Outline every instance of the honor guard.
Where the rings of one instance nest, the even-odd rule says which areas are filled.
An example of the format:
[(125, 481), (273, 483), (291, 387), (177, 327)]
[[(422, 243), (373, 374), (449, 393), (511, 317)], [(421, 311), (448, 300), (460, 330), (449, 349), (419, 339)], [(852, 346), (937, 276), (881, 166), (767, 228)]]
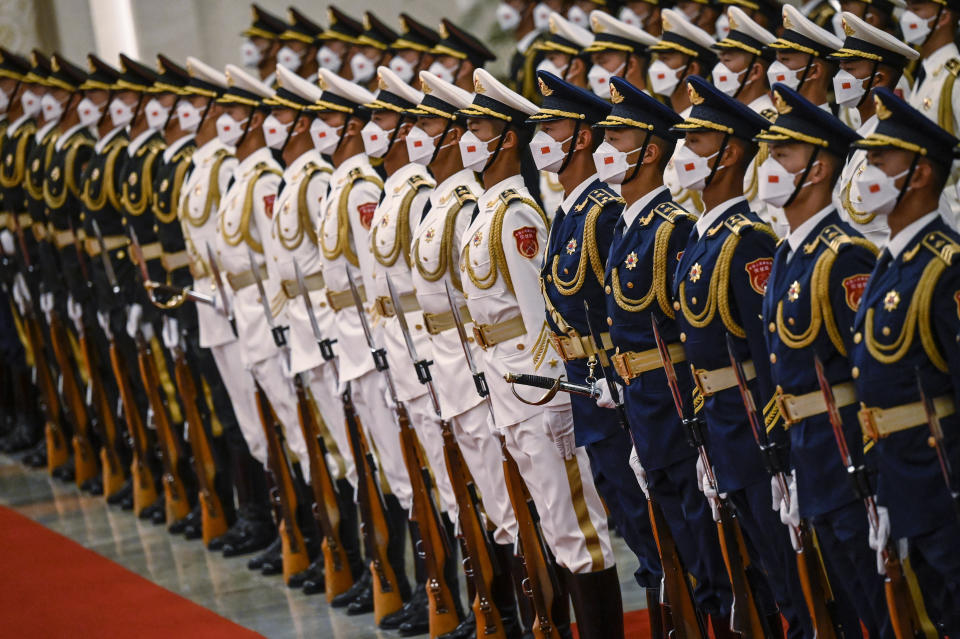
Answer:
[[(673, 292), (676, 315), (687, 360), (691, 364), (707, 427), (710, 453), (719, 488), (734, 505), (752, 554), (765, 571), (781, 611), (789, 625), (788, 637), (809, 636), (810, 620), (804, 608), (795, 555), (788, 535), (770, 509), (770, 488), (763, 457), (750, 427), (724, 340), (730, 335), (758, 407), (766, 414), (772, 401), (768, 369), (770, 360), (764, 342), (760, 317), (762, 298), (773, 261), (775, 240), (772, 230), (761, 222), (742, 195), (743, 176), (754, 153), (753, 137), (770, 122), (697, 76), (686, 81), (693, 111), (673, 129), (686, 135), (686, 145), (673, 156), (681, 186), (701, 192), (706, 212), (698, 219), (677, 269)], [(782, 430), (776, 429), (768, 433), (783, 464), (787, 454)], [(760, 601), (761, 613), (773, 613), (773, 601)]]
[(510, 90), (480, 68), (473, 77), (476, 93), (470, 106), (457, 112), (467, 117), (469, 130), (459, 141), (464, 167), (481, 173), (484, 189), (471, 222), (460, 240), (459, 259), (463, 289), (474, 324), (474, 335), (483, 352), (481, 360), (490, 388), (496, 430), (504, 438), (540, 514), (545, 539), (556, 558), (561, 583), (569, 589), (581, 630), (590, 636), (623, 637), (622, 606), (604, 510), (593, 481), (587, 452), (575, 443), (573, 419), (568, 398), (555, 398), (540, 406), (519, 400), (503, 377), (508, 373), (541, 374), (559, 372), (560, 359), (549, 337), (538, 279), (548, 235), (547, 217), (530, 195), (528, 184), (536, 175), (526, 159), (531, 126), (526, 120), (537, 112), (536, 106)]
[[(864, 446), (856, 416), (856, 399), (847, 356), (853, 344), (850, 328), (875, 260), (876, 249), (840, 217), (831, 200), (833, 178), (839, 174), (850, 144), (860, 138), (837, 118), (784, 85), (775, 84), (774, 97), (778, 114), (773, 125), (755, 138), (769, 145), (769, 156), (759, 167), (761, 199), (785, 210), (790, 230), (777, 249), (762, 307), (767, 348), (771, 356), (771, 382), (776, 385), (777, 405), (791, 442), (790, 494), (779, 500), (783, 520), (795, 526), (802, 518), (813, 526), (833, 581), (840, 623), (844, 628), (856, 628), (861, 620), (871, 636), (891, 636), (882, 580), (876, 573), (868, 544), (868, 529), (862, 501), (854, 491), (836, 489), (847, 484), (847, 467), (840, 454), (814, 366), (814, 354), (820, 357), (840, 411), (842, 433), (855, 465), (862, 466)], [(781, 490), (774, 479), (774, 494)]]
[(384, 63), (388, 63), (391, 53), (388, 48), (398, 38), (398, 34), (369, 11), (365, 11), (363, 19), (363, 30), (356, 39), (355, 51), (349, 61), (349, 73), (341, 74), (355, 83), (372, 91), (376, 91), (378, 81), (376, 75), (377, 68)]
[[(680, 0), (674, 4), (675, 10), (681, 14), (692, 25), (702, 30), (712, 38), (722, 36), (721, 31), (725, 21), (724, 4), (719, 0)], [(664, 31), (668, 30), (664, 24)]]
[[(229, 416), (218, 415), (226, 439), (227, 467), (236, 490), (238, 507), (235, 519), (226, 533), (207, 542), (209, 550), (221, 550), (226, 557), (254, 552), (267, 546), (277, 536), (267, 498), (265, 467), (267, 456), (255, 399), (256, 390), (250, 375), (235, 365), (242, 360), (242, 346), (223, 311), (231, 301), (218, 300), (218, 307), (196, 304), (197, 326), (195, 338), (200, 349), (208, 350), (215, 363), (236, 420), (236, 425), (230, 423)], [(230, 184), (237, 164), (232, 147), (222, 143), (217, 134), (216, 122), (224, 107), (215, 101), (227, 91), (227, 80), (223, 73), (189, 56), (186, 62), (191, 77), (188, 86), (192, 95), (177, 106), (177, 117), (183, 130), (196, 130), (196, 149), (191, 158), (191, 164), (180, 188), (178, 216), (191, 262), (192, 288), (219, 296), (229, 290), (219, 291), (213, 277), (208, 247), (215, 247), (219, 233), (217, 226), (217, 211), (223, 195)]]
[(658, 39), (640, 28), (617, 19), (602, 11), (593, 11), (590, 16), (591, 26), (595, 39), (583, 52), (589, 54), (593, 66), (589, 69), (588, 78), (591, 90), (600, 97), (607, 100), (611, 99), (609, 80), (613, 77), (621, 77), (637, 87), (647, 89), (647, 73), (650, 62), (649, 48), (657, 43)]
[[(621, 78), (611, 80), (612, 112), (596, 126), (604, 128), (606, 139), (594, 154), (598, 178), (610, 185), (618, 185), (625, 204), (614, 226), (604, 274), (605, 313), (615, 351), (610, 363), (624, 385), (621, 390), (630, 423), (634, 453), (643, 470), (647, 491), (663, 511), (685, 566), (696, 581), (695, 598), (701, 614), (708, 615), (716, 636), (728, 636), (731, 597), (730, 588), (709, 507), (698, 489), (695, 450), (688, 443), (670, 395), (665, 392), (665, 378), (651, 327), (651, 317), (657, 317), (659, 328), (675, 355), (676, 374), (687, 394), (693, 389), (670, 302), (676, 268), (696, 219), (673, 202), (662, 180), (662, 169), (672, 155), (677, 136), (670, 128), (681, 121), (671, 109)], [(648, 592), (648, 609), (653, 610), (659, 605), (659, 591)]]
[(288, 25), (279, 17), (272, 14), (253, 2), (251, 6), (253, 22), (240, 34), (245, 38), (240, 49), (242, 66), (255, 69), (261, 81), (268, 86), (273, 85), (278, 51), (280, 47), (279, 38), (280, 34), (287, 30)]
[[(410, 254), (412, 283), (423, 314), (423, 325), (430, 339), (434, 363), (433, 374), (443, 419), (450, 423), (464, 459), (479, 490), (486, 516), (495, 528), (490, 535), (494, 561), (497, 565), (491, 586), (491, 597), (508, 635), (520, 629), (513, 583), (520, 583), (525, 577), (522, 564), (513, 555), (513, 544), (517, 534), (517, 524), (504, 481), (500, 452), (488, 426), (489, 411), (482, 398), (474, 393), (465, 392), (473, 382), (463, 361), (464, 356), (446, 294), (447, 282), (455, 290), (462, 316), (469, 317), (462, 291), (461, 274), (457, 262), (459, 241), (471, 219), (477, 200), (483, 189), (474, 172), (464, 168), (459, 150), (459, 140), (467, 130), (465, 117), (456, 112), (471, 105), (473, 95), (423, 70), (419, 75), (423, 95), (419, 103), (405, 113), (417, 117), (416, 126), (408, 132), (405, 140), (409, 160), (428, 167), (437, 182), (412, 229)], [(480, 359), (480, 348), (472, 345), (476, 359)], [(460, 517), (467, 516), (461, 508)]]
[[(591, 156), (601, 132), (592, 126), (609, 116), (611, 104), (544, 71), (537, 72), (544, 105), (528, 120), (540, 128), (529, 144), (535, 162), (539, 169), (556, 174), (564, 189), (564, 199), (554, 215), (540, 276), (550, 336), (570, 382), (585, 384), (598, 360), (606, 366), (606, 352), (613, 348), (608, 329), (599, 335), (604, 344), (596, 344), (588, 325), (584, 304), (589, 303), (593, 326), (607, 324), (603, 288), (604, 271), (615, 227), (624, 203), (615, 190), (599, 179)], [(590, 397), (570, 396), (577, 445), (586, 448), (595, 483), (600, 489), (615, 525), (641, 563), (635, 574), (638, 584), (654, 591), (660, 581), (661, 570), (644, 497), (637, 489), (636, 479), (629, 466), (630, 436), (619, 423), (612, 406), (601, 407)]]
[(828, 95), (832, 87), (832, 78), (835, 71), (833, 63), (827, 58), (843, 46), (843, 42), (830, 31), (818, 26), (793, 6), (784, 4), (782, 10), (783, 30), (778, 38), (767, 46), (775, 51), (776, 59), (766, 70), (770, 84), (781, 83), (798, 92), (806, 99), (824, 109), (833, 110), (828, 101)]
[[(840, 69), (833, 79), (836, 103), (841, 107), (854, 108), (858, 111), (862, 124), (857, 130), (858, 135), (865, 138), (876, 129), (878, 122), (874, 102), (870, 97), (870, 89), (877, 87), (895, 88), (903, 70), (909, 62), (918, 58), (916, 51), (895, 37), (870, 25), (849, 12), (843, 12), (843, 27), (846, 37), (842, 48), (828, 58), (838, 63)], [(861, 174), (866, 163), (866, 152), (854, 151), (849, 157), (835, 188), (834, 197), (841, 215), (869, 240), (881, 247), (887, 236), (886, 220), (863, 210), (863, 195), (854, 182), (857, 175)]]
[(443, 18), (438, 29), (441, 40), (431, 51), (434, 56), (434, 62), (429, 66), (429, 71), (441, 79), (454, 84), (465, 90), (471, 91), (474, 72), (488, 63), (496, 60), (496, 55), (487, 48), (482, 42), (447, 19)]
[(277, 52), (277, 66), (286, 68), (312, 83), (316, 82), (318, 66), (318, 43), (317, 36), (324, 30), (317, 24), (294, 7), (289, 7), (289, 26), (280, 34), (279, 39), (280, 48)]
[(939, 199), (954, 157), (958, 140), (885, 88), (873, 90), (878, 122), (874, 131), (853, 145), (867, 152), (867, 164), (856, 180), (864, 197), (863, 208), (885, 220), (890, 234), (867, 284), (856, 315), (850, 358), (852, 376), (861, 405), (859, 415), (864, 434), (875, 443), (877, 475), (877, 500), (881, 507), (881, 521), (873, 547), (881, 550), (888, 540), (906, 540), (911, 555), (928, 567), (919, 584), (932, 620), (947, 634), (960, 632), (960, 555), (954, 542), (960, 528), (954, 476), (949, 470), (958, 460), (956, 432), (958, 307), (960, 276), (956, 262), (960, 247), (960, 238), (944, 219), (948, 214)]
[(397, 39), (390, 44), (392, 54), (388, 67), (404, 82), (409, 83), (413, 88), (420, 89), (420, 84), (419, 72), (429, 67), (434, 57), (429, 51), (441, 41), (438, 33), (405, 13), (400, 13), (399, 20), (401, 31)]
[[(535, 71), (539, 62), (543, 57), (537, 46), (543, 39), (548, 28), (548, 21), (551, 10), (549, 3), (530, 0), (504, 1), (499, 2), (496, 11), (497, 24), (503, 32), (511, 35), (516, 42), (509, 66), (509, 77), (513, 80), (511, 88), (533, 102), (539, 101), (541, 95), (537, 92)], [(554, 2), (559, 7), (562, 3)]]
[(344, 63), (349, 66), (347, 55), (351, 50), (357, 38), (363, 30), (363, 26), (360, 22), (345, 14), (334, 5), (329, 5), (327, 15), (328, 26), (317, 36), (320, 46), (317, 55), (319, 66), (336, 74), (345, 70)]

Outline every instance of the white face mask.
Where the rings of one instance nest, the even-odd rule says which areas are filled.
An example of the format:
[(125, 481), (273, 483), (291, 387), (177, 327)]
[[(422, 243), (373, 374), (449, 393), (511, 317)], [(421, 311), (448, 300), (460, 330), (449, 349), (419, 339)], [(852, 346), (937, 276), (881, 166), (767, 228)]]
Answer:
[(282, 46), (277, 53), (277, 63), (290, 70), (296, 72), (300, 67), (302, 63), (302, 55), (289, 46)]
[(626, 24), (637, 28), (644, 29), (644, 21), (631, 9), (627, 7), (623, 7), (618, 15), (618, 19), (622, 22)]
[(195, 132), (199, 127), (201, 121), (202, 115), (201, 111), (190, 102), (186, 100), (182, 100), (177, 104), (176, 111), (176, 115), (179, 121), (180, 128), (185, 131), (190, 132)]
[(642, 148), (641, 146), (626, 152), (618, 150), (610, 142), (604, 141), (593, 154), (594, 163), (600, 180), (609, 184), (621, 184), (625, 178), (628, 170), (636, 166), (636, 162), (628, 163), (628, 156)]
[(319, 66), (332, 72), (333, 73), (338, 73), (342, 65), (342, 57), (327, 45), (323, 45), (318, 51), (316, 55)]
[(454, 73), (454, 69), (446, 66), (439, 61), (434, 61), (429, 68), (429, 72), (440, 78), (440, 79), (452, 84), (455, 82)]
[(728, 36), (730, 32), (730, 28), (729, 19), (726, 13), (722, 13), (717, 19), (715, 23), (715, 33), (717, 40), (722, 39)]
[(482, 172), (485, 167), (488, 160), (492, 153), (489, 149), (489, 144), (498, 140), (500, 137), (499, 135), (487, 141), (482, 141), (472, 132), (468, 131), (460, 138), (459, 145), (463, 165), (465, 169), (471, 170), (477, 172)]
[[(436, 149), (436, 140), (442, 133), (432, 137), (420, 127), (415, 126), (410, 129), (407, 135), (405, 141), (407, 147), (408, 159), (412, 162), (426, 166), (431, 160)], [(443, 148), (450, 145), (445, 145)]]
[[(676, 153), (673, 159), (678, 178), (678, 182), (682, 188), (690, 189), (696, 191), (702, 191), (706, 185), (706, 180), (711, 172), (709, 161), (718, 155), (719, 151), (715, 152), (709, 156), (699, 156), (687, 146), (683, 146)], [(724, 167), (719, 166), (717, 172)]]
[(413, 78), (415, 70), (415, 64), (400, 56), (394, 56), (389, 63), (389, 68), (405, 83), (409, 83)]
[(249, 117), (239, 122), (235, 121), (228, 113), (223, 113), (218, 118), (216, 124), (218, 138), (224, 144), (228, 146), (234, 146), (244, 134), (244, 126)]
[(134, 113), (133, 107), (127, 104), (118, 97), (112, 100), (109, 106), (109, 110), (112, 123), (117, 127), (124, 126), (128, 124), (133, 119)]
[[(758, 197), (763, 201), (776, 207), (783, 207), (793, 195), (795, 190), (799, 190), (794, 183), (796, 177), (804, 171), (790, 172), (778, 161), (772, 157), (768, 157), (758, 168)], [(808, 182), (798, 187), (801, 189), (810, 184)]]
[(536, 70), (548, 72), (561, 78), (564, 78), (564, 74), (570, 64), (568, 64), (561, 68), (556, 66), (557, 65), (550, 60), (545, 58), (537, 65)]
[(672, 69), (666, 63), (659, 59), (652, 61), (648, 71), (651, 84), (651, 90), (656, 94), (668, 97), (674, 92), (680, 80), (680, 75), (685, 70), (686, 65), (676, 69)]
[(265, 118), (263, 125), (263, 130), (266, 143), (269, 148), (276, 150), (281, 150), (285, 143), (288, 137), (288, 132), (293, 122), (283, 124), (272, 113)]
[(391, 142), (391, 137), (396, 130), (396, 127), (388, 131), (371, 121), (360, 130), (365, 152), (369, 157), (378, 158), (383, 157), (389, 149)]
[(22, 92), (20, 100), (22, 108), (25, 114), (32, 117), (38, 113), (41, 108), (41, 98), (31, 90), (27, 89)]
[(152, 130), (159, 130), (164, 126), (170, 113), (170, 109), (164, 106), (155, 98), (151, 98), (145, 106), (145, 114), (148, 128)]
[(736, 72), (732, 71), (723, 62), (718, 62), (714, 67), (712, 71), (713, 84), (720, 91), (729, 96), (734, 96), (741, 87), (740, 78), (746, 71)]
[(250, 67), (257, 67), (263, 58), (263, 54), (258, 47), (254, 44), (252, 40), (248, 39), (241, 44), (241, 59), (243, 66)]
[(339, 137), (343, 126), (334, 128), (330, 126), (320, 118), (316, 118), (312, 123), (310, 129), (311, 136), (315, 149), (322, 154), (329, 154), (335, 149), (339, 141)]
[(539, 31), (546, 31), (549, 27), (550, 14), (552, 13), (552, 9), (542, 1), (534, 7), (533, 14), (534, 28)]
[(495, 12), (496, 19), (499, 26), (502, 31), (509, 32), (515, 30), (521, 20), (521, 15), (519, 11), (505, 2), (501, 2), (498, 6)]
[(588, 14), (583, 9), (578, 6), (571, 6), (567, 13), (567, 19), (572, 23), (585, 29), (589, 29), (590, 26)]
[(43, 113), (44, 121), (47, 122), (58, 120), (62, 116), (64, 108), (62, 103), (56, 100), (53, 95), (48, 93), (41, 98), (41, 106)]
[(853, 107), (859, 104), (866, 91), (863, 84), (865, 79), (858, 79), (848, 72), (844, 70), (840, 70), (833, 78), (833, 82), (835, 94), (835, 98), (838, 105), (844, 107)]
[(367, 82), (373, 77), (375, 70), (375, 65), (367, 56), (362, 53), (358, 52), (351, 57), (350, 64), (354, 82), (361, 84)]
[(800, 85), (800, 74), (803, 69), (789, 69), (786, 65), (779, 61), (774, 61), (769, 67), (767, 71), (768, 80), (771, 86), (776, 83), (781, 83), (796, 91)]
[(597, 64), (593, 65), (588, 73), (587, 79), (593, 93), (603, 99), (611, 99), (610, 78), (617, 76), (621, 73), (624, 68), (626, 63), (624, 62), (612, 72)]
[(903, 35), (904, 41), (909, 44), (915, 44), (922, 43), (932, 31), (931, 24), (935, 17), (928, 18), (924, 18), (909, 10), (905, 10), (902, 14), (899, 20)]
[(82, 125), (89, 127), (95, 125), (100, 119), (102, 115), (102, 106), (96, 104), (88, 97), (84, 97), (78, 104), (77, 109), (78, 117)]
[(532, 154), (534, 162), (538, 170), (556, 173), (561, 167), (567, 155), (562, 146), (572, 139), (572, 135), (562, 141), (558, 141), (544, 131), (538, 131), (533, 137), (529, 145), (530, 150)]
[(878, 215), (887, 215), (892, 211), (900, 194), (900, 190), (895, 184), (897, 180), (907, 174), (908, 169), (894, 176), (889, 176), (878, 167), (873, 165), (866, 165), (863, 171), (853, 178), (859, 195), (858, 202), (854, 203), (855, 207), (866, 213), (872, 213)]

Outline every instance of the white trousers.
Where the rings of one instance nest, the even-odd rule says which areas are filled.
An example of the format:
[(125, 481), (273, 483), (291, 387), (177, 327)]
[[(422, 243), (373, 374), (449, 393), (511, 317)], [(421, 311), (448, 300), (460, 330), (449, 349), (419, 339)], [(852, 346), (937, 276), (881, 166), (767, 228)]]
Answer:
[(426, 454), (428, 463), (433, 475), (440, 501), (439, 505), (450, 517), (454, 522), (457, 514), (457, 505), (447, 470), (443, 448), (443, 441), (440, 420), (435, 411), (428, 395), (422, 395), (404, 403), (406, 407), (422, 448)]
[(341, 399), (338, 393), (337, 382), (333, 363), (324, 363), (304, 373), (316, 404), (328, 431), (333, 438), (344, 465), (345, 476), (355, 489), (357, 484), (357, 474), (345, 426), (345, 416)]
[[(232, 405), (242, 435), (253, 457), (263, 465), (267, 464), (267, 452), (265, 436), (259, 417), (255, 396), (256, 390), (252, 378), (242, 365), (237, 365), (241, 360), (241, 347), (239, 341), (234, 340), (210, 348)], [(215, 388), (210, 390), (217, 392)]]
[(279, 353), (253, 365), (250, 371), (264, 391), (283, 430), (288, 448), (298, 458), (305, 479), (309, 484), (309, 457), (299, 420), (297, 405), (296, 392), (291, 380), (285, 376)]

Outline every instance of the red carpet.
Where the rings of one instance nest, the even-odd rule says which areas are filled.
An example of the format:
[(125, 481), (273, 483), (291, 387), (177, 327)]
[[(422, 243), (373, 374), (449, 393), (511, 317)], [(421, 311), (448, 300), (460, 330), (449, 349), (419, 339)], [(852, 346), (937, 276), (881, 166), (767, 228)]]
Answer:
[(115, 637), (146, 639), (165, 639), (188, 636), (209, 639), (252, 639), (260, 636), (176, 594), (158, 586), (113, 562), (7, 508), (0, 507), (0, 632), (5, 637), (57, 638), (61, 637), (109, 639)]

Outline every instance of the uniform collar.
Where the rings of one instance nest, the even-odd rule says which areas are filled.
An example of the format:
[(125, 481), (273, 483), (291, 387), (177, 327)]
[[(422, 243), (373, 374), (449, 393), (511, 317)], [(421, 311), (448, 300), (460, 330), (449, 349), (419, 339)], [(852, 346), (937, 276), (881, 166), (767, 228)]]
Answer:
[(177, 151), (193, 140), (195, 136), (192, 134), (187, 134), (171, 143), (163, 152), (163, 161), (168, 164)]
[(569, 213), (582, 196), (584, 192), (592, 183), (598, 179), (596, 172), (582, 182), (568, 195), (564, 199), (561, 204), (561, 208), (565, 213)]
[(262, 162), (268, 162), (275, 163), (271, 150), (265, 146), (255, 151), (238, 165), (236, 173), (237, 176), (242, 176), (259, 163)]
[(314, 149), (303, 153), (292, 161), (285, 169), (283, 177), (285, 183), (291, 183), (294, 179), (303, 169), (306, 165), (312, 161), (316, 162), (318, 155)]
[(700, 238), (704, 237), (708, 229), (712, 227), (724, 213), (737, 204), (742, 202), (746, 202), (746, 198), (742, 196), (737, 196), (722, 203), (700, 217), (697, 221), (695, 226)]
[(486, 189), (480, 199), (479, 204), (481, 208), (487, 208), (497, 201), (501, 193), (509, 189), (514, 189), (518, 191), (526, 191), (526, 185), (522, 175), (518, 174), (502, 180), (488, 189)]
[(16, 132), (25, 122), (31, 118), (31, 116), (27, 114), (23, 114), (18, 118), (10, 123), (7, 128), (6, 133), (7, 137), (12, 137)]
[(431, 194), (430, 198), (432, 207), (438, 207), (445, 203), (449, 198), (449, 194), (456, 187), (461, 185), (470, 186), (477, 184), (474, 172), (467, 169), (462, 170), (450, 176), (435, 187)]
[(35, 134), (35, 139), (37, 143), (40, 143), (51, 129), (60, 121), (58, 120), (51, 120), (38, 129)]
[(816, 213), (798, 226), (795, 230), (791, 230), (786, 239), (790, 249), (790, 256), (794, 255), (802, 246), (807, 238), (811, 233), (833, 210), (832, 202)]
[(78, 123), (72, 126), (62, 133), (62, 134), (57, 140), (54, 145), (56, 151), (60, 151), (64, 145), (73, 135), (84, 127), (83, 123)]
[(96, 142), (94, 149), (96, 153), (100, 153), (112, 139), (116, 137), (121, 132), (125, 131), (125, 127), (121, 126), (118, 126), (109, 131), (101, 138)]
[(133, 157), (137, 150), (152, 136), (156, 135), (156, 131), (149, 128), (140, 134), (135, 138), (131, 140), (127, 148), (128, 153), (130, 157)]
[(396, 186), (402, 184), (411, 177), (416, 174), (425, 174), (425, 167), (419, 164), (411, 162), (405, 165), (387, 177), (384, 183), (384, 191), (388, 192)]
[(221, 149), (230, 150), (230, 148), (225, 145), (216, 136), (197, 148), (192, 157), (194, 164), (199, 164), (214, 154)]
[(857, 129), (857, 133), (862, 137), (869, 135), (875, 131), (879, 122), (876, 113), (875, 113)]
[(765, 110), (770, 110), (775, 109), (773, 102), (767, 93), (765, 93), (758, 97), (748, 104), (749, 108), (757, 113), (761, 113)]
[(661, 195), (664, 191), (668, 190), (666, 186), (661, 186), (647, 193), (623, 211), (622, 216), (625, 226), (625, 230), (630, 228), (636, 218), (645, 210), (649, 203)]
[(927, 76), (930, 76), (937, 71), (949, 60), (955, 58), (960, 58), (960, 50), (954, 42), (950, 42), (930, 54), (930, 55), (923, 59), (922, 64)]
[(940, 214), (940, 210), (938, 209), (926, 214), (903, 229), (893, 238), (888, 237), (886, 248), (894, 259), (898, 258), (903, 251), (911, 244), (915, 238), (925, 227), (936, 219)]
[(359, 168), (370, 167), (368, 157), (362, 152), (356, 154), (345, 160), (342, 164), (335, 168), (333, 176), (333, 180), (338, 180), (346, 175), (355, 168)]

